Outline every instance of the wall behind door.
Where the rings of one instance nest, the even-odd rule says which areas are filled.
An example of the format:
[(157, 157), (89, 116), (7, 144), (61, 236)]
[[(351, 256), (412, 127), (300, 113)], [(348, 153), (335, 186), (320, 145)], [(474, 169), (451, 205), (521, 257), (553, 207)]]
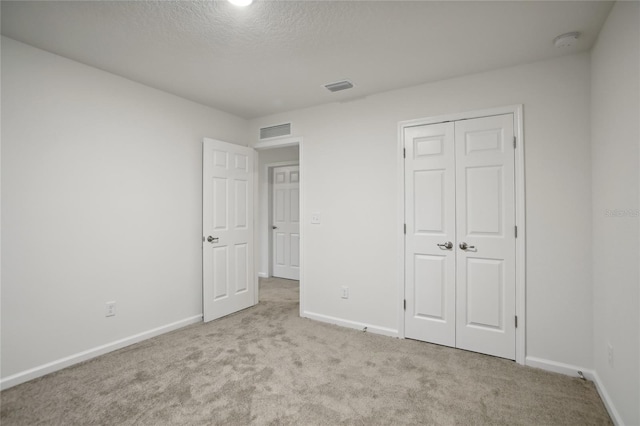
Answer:
[[(202, 214), (202, 138), (208, 136), (246, 145), (248, 121), (133, 82), (2, 37), (2, 378), (96, 347), (202, 314), (201, 218)], [(117, 316), (105, 319), (105, 301), (117, 301)]]

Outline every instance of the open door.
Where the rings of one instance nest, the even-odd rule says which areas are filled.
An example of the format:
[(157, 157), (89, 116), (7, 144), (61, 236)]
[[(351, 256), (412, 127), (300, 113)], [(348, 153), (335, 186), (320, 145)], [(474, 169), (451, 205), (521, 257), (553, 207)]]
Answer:
[(203, 308), (205, 322), (213, 320), (252, 306), (256, 303), (255, 293), (256, 289), (254, 271), (254, 230), (253, 215), (254, 193), (254, 149), (216, 140), (205, 138), (203, 144)]

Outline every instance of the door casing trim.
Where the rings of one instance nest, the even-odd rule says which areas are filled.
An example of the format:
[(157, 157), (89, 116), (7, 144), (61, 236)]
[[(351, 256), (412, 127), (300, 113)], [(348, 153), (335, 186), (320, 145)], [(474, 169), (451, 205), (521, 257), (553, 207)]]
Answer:
[(517, 143), (515, 153), (515, 198), (516, 224), (518, 231), (516, 242), (516, 307), (515, 311), (518, 318), (518, 325), (516, 329), (516, 363), (524, 365), (526, 357), (526, 224), (525, 209), (526, 205), (525, 188), (525, 151), (523, 124), (523, 104), (516, 104), (507, 106), (434, 116), (398, 122), (397, 167), (398, 197), (397, 250), (401, 253), (398, 268), (398, 280), (399, 284), (397, 305), (398, 309), (398, 334), (400, 338), (405, 338), (405, 313), (404, 309), (405, 291), (405, 265), (406, 259), (404, 226), (405, 222), (404, 129), (411, 127), (499, 115), (508, 114), (514, 114), (514, 132)]

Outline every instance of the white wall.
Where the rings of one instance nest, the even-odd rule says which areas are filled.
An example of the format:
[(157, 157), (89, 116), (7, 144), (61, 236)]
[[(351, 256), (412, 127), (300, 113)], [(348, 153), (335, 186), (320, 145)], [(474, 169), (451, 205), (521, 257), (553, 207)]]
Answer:
[[(214, 110), (2, 37), (2, 379), (69, 356), (169, 324), (182, 324), (202, 314), (201, 281), (201, 162), (202, 138), (206, 136), (246, 145), (248, 123), (243, 119)], [(117, 301), (117, 316), (105, 319), (105, 301)]]
[[(397, 251), (398, 209), (397, 125), (398, 121), (523, 103), (526, 152), (527, 228), (527, 355), (583, 368), (592, 368), (591, 199), (590, 179), (589, 112), (590, 78), (588, 53), (387, 92), (350, 102), (330, 104), (252, 120), (252, 135), (262, 125), (291, 120), (298, 136), (304, 137), (305, 154), (301, 165), (304, 171), (304, 211), (322, 213), (322, 225), (310, 225), (309, 217), (304, 217), (304, 305), (307, 314), (317, 314), (347, 324), (365, 324), (372, 331), (392, 333), (399, 328), (399, 294), (398, 270), (401, 260)], [(339, 298), (342, 285), (350, 286), (350, 299)]]
[(272, 243), (270, 238), (272, 225), (271, 216), (270, 200), (272, 196), (270, 184), (270, 177), (268, 174), (267, 165), (281, 162), (298, 161), (299, 157), (299, 146), (291, 146), (289, 147), (275, 148), (262, 150), (258, 152), (259, 177), (259, 194), (260, 198), (259, 203), (260, 218), (259, 223), (260, 256), (259, 263), (259, 275), (263, 277), (270, 277), (270, 248)]
[[(623, 424), (632, 425), (640, 424), (640, 354), (639, 297), (640, 273), (638, 264), (640, 221), (638, 217), (640, 182), (639, 144), (640, 140), (640, 4), (636, 2), (618, 2), (612, 10), (600, 34), (592, 53), (592, 127), (593, 189), (593, 264), (594, 286), (594, 359), (596, 371), (604, 388), (614, 403)], [(613, 366), (608, 363), (607, 344), (613, 347)]]

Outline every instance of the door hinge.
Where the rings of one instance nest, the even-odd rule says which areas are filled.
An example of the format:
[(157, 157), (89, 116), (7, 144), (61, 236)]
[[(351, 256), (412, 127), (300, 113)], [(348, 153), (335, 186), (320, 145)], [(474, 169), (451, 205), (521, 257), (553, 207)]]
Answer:
[(404, 309), (406, 312), (406, 299), (404, 299)]
[(516, 147), (516, 136), (514, 136), (513, 139), (513, 146), (515, 150)]
[(514, 230), (515, 238), (519, 237), (518, 236), (518, 230), (517, 226), (514, 226)]
[(518, 318), (516, 314), (515, 319), (515, 328), (519, 327), (518, 326)]
[(406, 158), (406, 148), (403, 148), (403, 158)]
[(406, 222), (404, 225), (404, 233), (406, 236), (407, 227)]

